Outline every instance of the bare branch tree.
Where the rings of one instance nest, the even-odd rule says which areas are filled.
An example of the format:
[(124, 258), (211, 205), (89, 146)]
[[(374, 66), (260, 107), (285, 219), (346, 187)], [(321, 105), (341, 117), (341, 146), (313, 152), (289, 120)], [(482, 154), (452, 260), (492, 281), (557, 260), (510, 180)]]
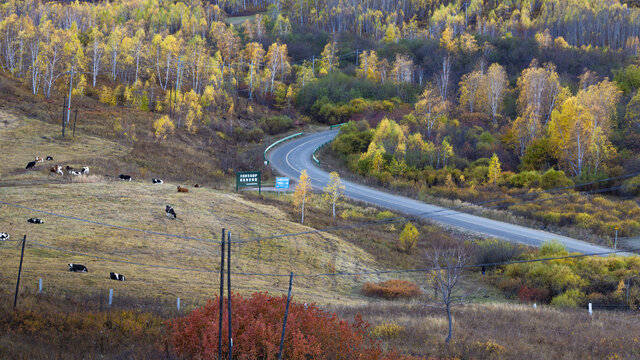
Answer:
[(445, 341), (448, 344), (452, 336), (452, 319), (451, 310), (452, 306), (462, 304), (471, 294), (465, 294), (460, 292), (457, 286), (464, 275), (463, 270), (464, 265), (468, 262), (468, 256), (462, 247), (443, 250), (440, 248), (435, 248), (431, 254), (426, 254), (428, 260), (433, 268), (431, 275), (431, 282), (435, 291), (435, 299), (437, 303), (443, 306), (446, 310), (448, 321), (448, 335)]

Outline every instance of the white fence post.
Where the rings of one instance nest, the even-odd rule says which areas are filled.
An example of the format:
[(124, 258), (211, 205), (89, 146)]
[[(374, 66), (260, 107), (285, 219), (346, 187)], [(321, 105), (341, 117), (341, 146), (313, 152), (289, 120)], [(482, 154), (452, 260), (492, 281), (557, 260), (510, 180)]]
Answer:
[(178, 297), (177, 300), (177, 310), (180, 311), (180, 297)]
[(42, 278), (39, 278), (38, 287), (38, 293), (41, 293), (42, 291)]
[(592, 308), (592, 303), (589, 303), (588, 305), (588, 309), (589, 315), (591, 315), (592, 317), (593, 313)]
[(110, 289), (109, 293), (108, 306), (110, 307), (112, 305), (113, 289)]

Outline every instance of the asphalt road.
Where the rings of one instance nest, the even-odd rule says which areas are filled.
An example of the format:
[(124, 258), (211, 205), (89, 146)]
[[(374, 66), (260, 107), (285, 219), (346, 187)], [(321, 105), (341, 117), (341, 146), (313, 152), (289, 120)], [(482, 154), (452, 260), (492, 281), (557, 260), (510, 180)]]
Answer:
[[(534, 246), (539, 246), (546, 241), (555, 239), (565, 244), (568, 250), (572, 252), (589, 253), (599, 253), (612, 250), (611, 249), (594, 245), (575, 239), (543, 231), (489, 219), (425, 203), (406, 197), (390, 194), (380, 190), (343, 180), (345, 187), (344, 195), (349, 198), (397, 211), (409, 215), (418, 216), (465, 230), (479, 233), (509, 241)], [(302, 170), (306, 169), (310, 177), (313, 188), (320, 191), (328, 182), (329, 174), (315, 165), (312, 159), (313, 151), (320, 145), (333, 139), (340, 129), (319, 132), (307, 134), (287, 141), (277, 146), (268, 153), (269, 164), (278, 172), (294, 180), (298, 179)]]

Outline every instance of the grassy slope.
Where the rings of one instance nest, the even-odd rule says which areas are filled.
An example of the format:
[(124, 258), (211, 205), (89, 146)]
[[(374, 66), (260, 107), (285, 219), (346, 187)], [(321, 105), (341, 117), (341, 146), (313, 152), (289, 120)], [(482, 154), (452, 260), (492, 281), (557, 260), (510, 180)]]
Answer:
[[(221, 228), (231, 229), (235, 239), (307, 230), (307, 227), (288, 221), (285, 213), (275, 207), (248, 201), (239, 196), (205, 188), (191, 188), (189, 194), (176, 193), (175, 184), (153, 185), (149, 179), (123, 183), (103, 176), (107, 169), (101, 166), (103, 160), (131, 151), (116, 143), (81, 134), (74, 140), (62, 140), (54, 137), (55, 127), (34, 119), (22, 119), (2, 111), (0, 119), (9, 122), (0, 131), (0, 157), (4, 159), (2, 174), (4, 180), (13, 185), (0, 188), (0, 198), (6, 201), (63, 214), (137, 228), (217, 240)], [(10, 207), (3, 206), (0, 229), (11, 234), (14, 240), (27, 233), (29, 240), (86, 253), (150, 264), (215, 270), (219, 261), (219, 245), (108, 228)], [(104, 292), (113, 287), (122, 295), (148, 297), (181, 297), (188, 303), (202, 303), (219, 286), (216, 274), (140, 267), (136, 265), (116, 263), (32, 247), (28, 247), (25, 255), (24, 278), (26, 286), (33, 286), (41, 276), (47, 287), (66, 292)], [(233, 246), (233, 272), (300, 273), (329, 272), (328, 264), (333, 263), (338, 271), (376, 268), (373, 258), (364, 251), (332, 235), (317, 234)], [(336, 297), (359, 298), (354, 292), (355, 279), (341, 278), (335, 281), (311, 278), (296, 279), (296, 294), (301, 298), (324, 302)], [(90, 165), (92, 174), (98, 174), (86, 183), (70, 183), (66, 175), (62, 179), (48, 175), (48, 164), (41, 164), (33, 171), (24, 171), (23, 166), (35, 155), (52, 155), (58, 164)], [(237, 276), (233, 289), (243, 292), (285, 290), (286, 279)], [(0, 249), (0, 258), (5, 266), (2, 275), (12, 275), (17, 267), (18, 253), (16, 243), (5, 243)], [(91, 271), (86, 274), (70, 274), (66, 264), (71, 262), (86, 264)], [(163, 210), (166, 203), (172, 204), (179, 215), (178, 221), (167, 219)], [(107, 279), (110, 271), (122, 272), (129, 280), (124, 283), (115, 283)], [(44, 218), (44, 225), (27, 224), (26, 219), (33, 216)]]

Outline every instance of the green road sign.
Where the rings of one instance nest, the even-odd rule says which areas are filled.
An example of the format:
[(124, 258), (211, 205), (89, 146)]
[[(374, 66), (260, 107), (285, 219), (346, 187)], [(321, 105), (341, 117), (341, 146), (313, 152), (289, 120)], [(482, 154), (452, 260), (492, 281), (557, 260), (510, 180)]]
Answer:
[(261, 171), (250, 171), (248, 172), (236, 172), (236, 191), (237, 193), (240, 187), (253, 187), (257, 186), (259, 189), (259, 194), (261, 194)]

